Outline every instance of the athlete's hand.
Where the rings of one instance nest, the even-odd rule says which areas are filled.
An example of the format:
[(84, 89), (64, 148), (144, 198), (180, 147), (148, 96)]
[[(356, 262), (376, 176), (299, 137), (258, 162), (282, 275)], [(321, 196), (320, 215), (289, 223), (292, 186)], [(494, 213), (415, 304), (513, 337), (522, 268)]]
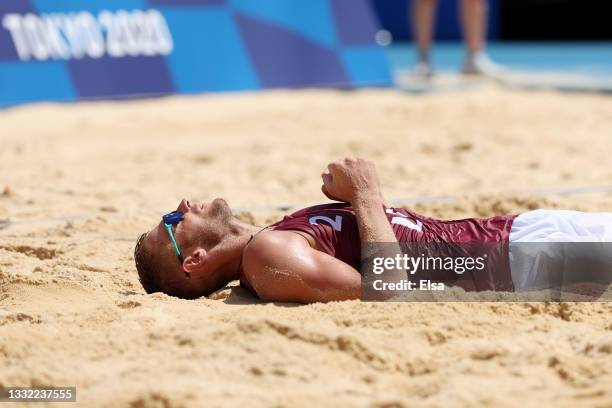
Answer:
[(342, 201), (353, 203), (357, 200), (382, 200), (378, 178), (376, 172), (375, 166), (372, 161), (356, 158), (347, 158), (330, 163), (321, 175), (323, 183), (322, 188), (322, 192), (329, 198), (333, 200)]

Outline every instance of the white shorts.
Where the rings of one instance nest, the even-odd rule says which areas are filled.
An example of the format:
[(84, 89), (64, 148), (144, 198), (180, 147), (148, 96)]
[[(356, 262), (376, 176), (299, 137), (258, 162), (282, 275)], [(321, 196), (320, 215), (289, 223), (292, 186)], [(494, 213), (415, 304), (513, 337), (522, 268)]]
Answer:
[[(588, 213), (576, 211), (544, 210), (535, 210), (520, 215), (515, 219), (511, 228), (509, 250), (510, 267), (512, 278), (516, 291), (542, 289), (552, 283), (558, 283), (567, 280), (568, 276), (554, 276), (558, 274), (563, 274), (563, 266), (568, 264), (568, 259), (587, 259), (611, 266), (612, 258), (611, 245), (602, 243), (612, 243), (612, 213)], [(594, 243), (592, 244), (556, 244), (554, 243)]]
[(536, 210), (521, 214), (515, 219), (512, 225), (509, 240), (513, 242), (612, 242), (612, 213), (588, 213), (576, 211), (552, 210)]

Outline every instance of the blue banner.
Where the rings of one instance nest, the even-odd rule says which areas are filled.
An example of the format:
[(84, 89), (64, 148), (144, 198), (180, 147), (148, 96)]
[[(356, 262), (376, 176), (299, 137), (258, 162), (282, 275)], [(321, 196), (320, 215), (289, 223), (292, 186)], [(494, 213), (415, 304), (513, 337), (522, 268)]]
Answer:
[(391, 79), (389, 66), (384, 52), (374, 41), (379, 28), (367, 0), (38, 0), (1, 0), (0, 5), (0, 105), (49, 100), (62, 101), (240, 90), (255, 90), (265, 88), (319, 86), (352, 87), (367, 85), (388, 85)]

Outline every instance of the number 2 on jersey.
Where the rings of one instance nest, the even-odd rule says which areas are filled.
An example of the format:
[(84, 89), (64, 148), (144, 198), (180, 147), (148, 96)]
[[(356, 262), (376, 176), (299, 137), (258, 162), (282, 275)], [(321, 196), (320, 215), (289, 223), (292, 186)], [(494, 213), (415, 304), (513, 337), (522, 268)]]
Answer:
[(338, 215), (337, 215), (333, 221), (330, 217), (320, 215), (318, 216), (314, 216), (310, 218), (309, 219), (309, 223), (312, 224), (317, 224), (317, 221), (324, 221), (332, 226), (335, 231), (341, 231), (342, 227), (342, 216)]

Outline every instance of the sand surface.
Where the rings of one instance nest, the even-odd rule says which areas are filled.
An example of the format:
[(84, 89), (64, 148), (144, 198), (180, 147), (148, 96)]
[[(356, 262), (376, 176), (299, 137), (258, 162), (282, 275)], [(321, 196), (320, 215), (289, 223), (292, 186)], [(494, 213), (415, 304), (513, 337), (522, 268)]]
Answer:
[(239, 288), (228, 288), (214, 298), (185, 301), (159, 294), (145, 295), (138, 283), (132, 257), (134, 239), (183, 197), (199, 200), (223, 197), (246, 218), (262, 225), (282, 216), (275, 205), (302, 206), (326, 201), (319, 192), (319, 174), (328, 161), (346, 155), (360, 155), (376, 160), (387, 199), (401, 200), (419, 196), (457, 198), (454, 202), (415, 204), (410, 207), (432, 216), (452, 218), (524, 211), (541, 207), (612, 212), (612, 193), (592, 192), (563, 196), (537, 196), (535, 190), (612, 186), (612, 98), (603, 96), (522, 92), (490, 88), (444, 94), (412, 95), (386, 90), (350, 91), (302, 91), (173, 98), (145, 101), (26, 106), (0, 112), (0, 386), (77, 385), (79, 406), (186, 407), (196, 406), (287, 407), (513, 406), (612, 407), (612, 303), (367, 303), (355, 301), (303, 306), (259, 303)]

